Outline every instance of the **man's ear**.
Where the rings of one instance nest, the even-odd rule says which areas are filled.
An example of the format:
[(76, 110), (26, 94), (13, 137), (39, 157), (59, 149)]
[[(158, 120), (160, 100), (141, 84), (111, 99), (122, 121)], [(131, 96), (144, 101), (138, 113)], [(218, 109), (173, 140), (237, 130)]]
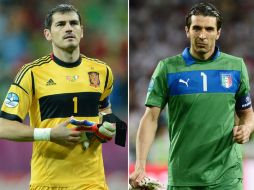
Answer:
[(49, 29), (44, 29), (44, 35), (46, 39), (46, 40), (51, 41), (52, 40), (51, 33)]
[(189, 38), (189, 29), (186, 25), (185, 27), (185, 30), (187, 38)]
[(216, 40), (218, 40), (220, 36), (221, 32), (221, 27), (217, 32)]
[(81, 38), (83, 38), (84, 34), (84, 27), (85, 26), (81, 25)]

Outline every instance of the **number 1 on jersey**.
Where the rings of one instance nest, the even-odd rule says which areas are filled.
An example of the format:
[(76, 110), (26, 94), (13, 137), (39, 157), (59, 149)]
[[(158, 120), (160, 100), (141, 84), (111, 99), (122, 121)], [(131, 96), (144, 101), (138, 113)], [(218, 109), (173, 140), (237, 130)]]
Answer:
[(74, 113), (77, 113), (78, 111), (78, 98), (77, 97), (73, 97), (74, 107)]
[(203, 72), (201, 72), (201, 76), (203, 80), (203, 91), (205, 91), (206, 93), (207, 89), (207, 75)]

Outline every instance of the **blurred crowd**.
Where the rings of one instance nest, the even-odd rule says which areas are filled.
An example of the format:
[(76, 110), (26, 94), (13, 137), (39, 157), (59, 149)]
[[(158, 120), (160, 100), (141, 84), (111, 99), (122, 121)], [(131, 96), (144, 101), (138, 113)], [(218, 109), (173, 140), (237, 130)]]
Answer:
[[(129, 84), (130, 92), (129, 96), (130, 116), (129, 115), (130, 131), (129, 137), (130, 143), (130, 162), (132, 163), (135, 158), (135, 143), (136, 133), (140, 119), (144, 112), (145, 108), (144, 104), (148, 85), (152, 74), (159, 60), (181, 53), (185, 47), (189, 46), (189, 42), (186, 36), (184, 28), (185, 26), (185, 16), (189, 9), (196, 3), (202, 1), (192, 0), (173, 0), (169, 1), (159, 0), (154, 1), (150, 0), (145, 1), (139, 0), (134, 1), (130, 1), (129, 28), (129, 43), (130, 47), (129, 58), (129, 71), (130, 75)], [(254, 102), (254, 28), (254, 1), (250, 0), (209, 0), (221, 11), (223, 18), (222, 31), (221, 36), (217, 44), (222, 52), (242, 57), (247, 65), (250, 78), (251, 92), (252, 102)], [(163, 113), (159, 123), (159, 127), (157, 137), (148, 158), (150, 163), (154, 163), (167, 164), (168, 151), (169, 147), (168, 133), (166, 127), (166, 122), (165, 113)], [(244, 148), (249, 148), (248, 144)], [(248, 157), (247, 153), (252, 151), (245, 151)]]
[[(111, 67), (115, 78), (113, 92), (111, 96), (111, 102), (113, 110), (122, 119), (128, 121), (128, 63), (128, 0), (88, 0), (84, 1), (74, 0), (65, 1), (59, 0), (47, 0), (43, 1), (25, 0), (21, 1), (17, 0), (0, 0), (0, 80), (0, 102), (1, 106), (9, 87), (18, 71), (23, 65), (43, 56), (51, 53), (51, 44), (45, 40), (43, 33), (45, 16), (49, 10), (59, 3), (71, 3), (78, 9), (82, 17), (82, 23), (84, 26), (84, 37), (81, 42), (81, 53), (88, 57), (100, 59)], [(0, 173), (10, 170), (29, 171), (29, 156), (23, 158), (20, 147), (24, 147), (23, 153), (27, 150), (29, 154), (31, 146), (26, 144), (18, 145), (1, 141), (0, 149), (1, 154), (0, 159)], [(104, 149), (104, 154), (110, 156), (107, 152), (116, 151), (119, 153), (118, 159), (124, 160), (125, 165), (119, 165), (116, 158), (114, 164), (109, 162), (110, 158), (106, 158), (107, 172), (122, 171), (127, 177), (128, 148), (117, 148), (109, 144)], [(3, 164), (8, 157), (12, 161), (9, 165)], [(9, 153), (9, 156), (1, 156), (7, 152)], [(19, 158), (18, 160), (13, 158)]]

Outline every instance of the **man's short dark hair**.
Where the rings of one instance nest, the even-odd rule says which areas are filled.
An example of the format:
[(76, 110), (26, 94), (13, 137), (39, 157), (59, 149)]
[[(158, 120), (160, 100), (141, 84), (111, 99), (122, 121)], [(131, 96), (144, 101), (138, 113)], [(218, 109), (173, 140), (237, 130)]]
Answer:
[(222, 24), (222, 17), (220, 13), (215, 6), (210, 3), (204, 2), (203, 2), (195, 5), (191, 8), (185, 18), (185, 25), (189, 28), (190, 28), (191, 22), (191, 17), (192, 15), (196, 15), (209, 16), (216, 17), (217, 23), (217, 30), (219, 30), (221, 28)]
[(50, 29), (52, 24), (52, 17), (54, 14), (59, 12), (60, 13), (73, 12), (77, 13), (77, 14), (79, 18), (79, 22), (81, 23), (81, 18), (80, 14), (76, 8), (72, 5), (68, 4), (60, 4), (58, 5), (49, 11), (45, 18), (45, 22), (44, 24), (46, 29)]

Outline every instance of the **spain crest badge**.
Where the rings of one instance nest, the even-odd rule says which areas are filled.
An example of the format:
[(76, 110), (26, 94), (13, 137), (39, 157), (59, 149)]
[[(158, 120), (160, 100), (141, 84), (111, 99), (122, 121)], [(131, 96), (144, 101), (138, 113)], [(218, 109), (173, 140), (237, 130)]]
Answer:
[(232, 85), (232, 78), (231, 74), (221, 74), (221, 85), (225, 88), (230, 88)]
[(90, 86), (95, 87), (99, 87), (100, 85), (99, 73), (97, 72), (88, 72), (90, 84)]

